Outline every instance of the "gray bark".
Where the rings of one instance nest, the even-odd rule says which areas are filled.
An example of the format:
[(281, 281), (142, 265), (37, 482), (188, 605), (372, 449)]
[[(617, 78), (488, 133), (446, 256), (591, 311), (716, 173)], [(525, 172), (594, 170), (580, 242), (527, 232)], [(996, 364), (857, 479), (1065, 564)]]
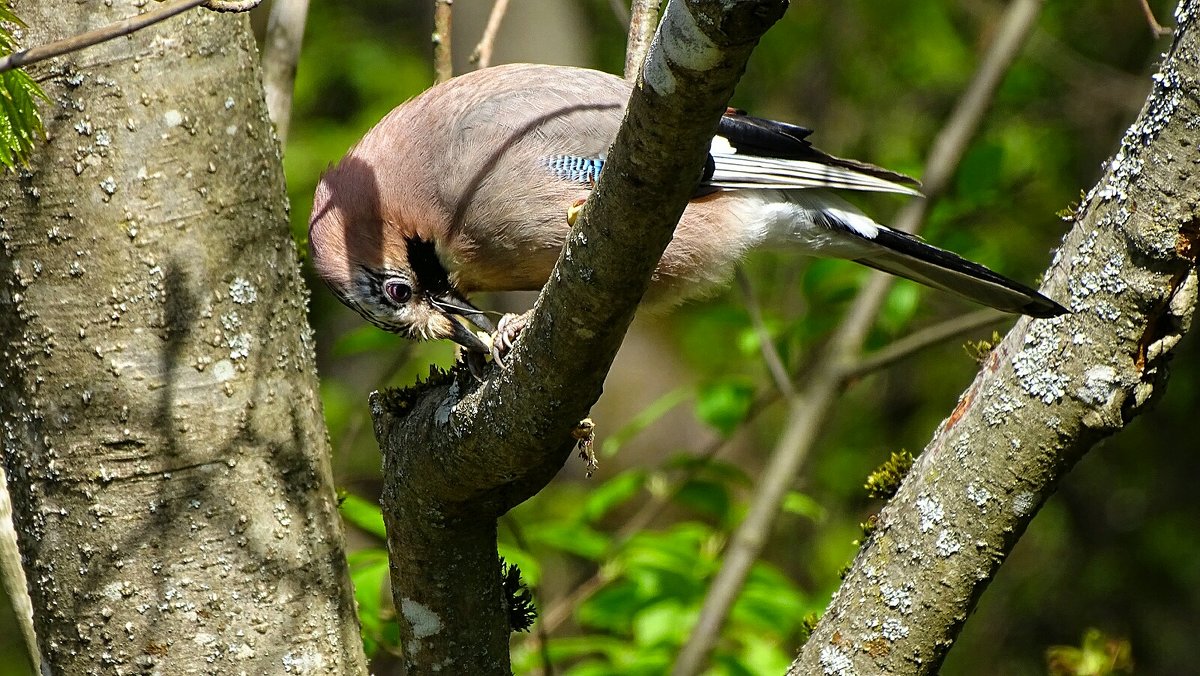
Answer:
[[(6, 176), (0, 186), (0, 395), (5, 462), (44, 661), (53, 673), (362, 673), (365, 669), (332, 485), (302, 285), (288, 226), (279, 151), (267, 120), (253, 42), (245, 17), (194, 10), (151, 29), (32, 68), (53, 102), (45, 109), (50, 140), (38, 150), (27, 173)], [(29, 45), (133, 15), (144, 2), (20, 1), (15, 8), (31, 27), (23, 38)]]
[(1200, 47), (1196, 24), (1200, 1), (1187, 0), (1179, 6), (1175, 42), (1154, 79), (1154, 89), (1098, 185), (1090, 191), (1045, 280), (1049, 295), (1065, 302), (1073, 314), (1052, 320), (1021, 320), (992, 354), (949, 418), (941, 426), (889, 504), (813, 634), (790, 669), (789, 674), (935, 674), (984, 589), (1031, 520), (1070, 467), (1099, 440), (1120, 430), (1164, 389), (1171, 352), (1190, 325), (1197, 294), (1196, 258), (1200, 244), (1196, 197), (1200, 192), (1195, 125), (1200, 116)]
[(569, 240), (522, 336), (503, 369), (491, 368), (481, 384), (462, 372), (435, 378), (419, 390), (375, 396), (371, 407), (385, 463), (383, 504), (391, 557), (393, 593), (409, 670), (418, 673), (507, 674), (509, 630), (496, 550), (496, 518), (543, 487), (562, 465), (574, 444), (571, 433), (599, 396), (603, 381), (658, 260), (696, 184), (716, 124), (757, 40), (782, 14), (786, 0), (690, 0), (686, 2), (670, 2), (602, 176)]

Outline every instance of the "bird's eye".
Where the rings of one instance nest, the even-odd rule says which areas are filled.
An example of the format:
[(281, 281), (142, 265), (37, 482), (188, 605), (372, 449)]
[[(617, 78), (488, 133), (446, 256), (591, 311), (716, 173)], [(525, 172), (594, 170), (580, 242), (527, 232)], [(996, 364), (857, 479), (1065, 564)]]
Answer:
[(385, 282), (384, 287), (384, 291), (390, 300), (397, 304), (405, 304), (412, 298), (412, 291), (411, 287), (395, 279)]

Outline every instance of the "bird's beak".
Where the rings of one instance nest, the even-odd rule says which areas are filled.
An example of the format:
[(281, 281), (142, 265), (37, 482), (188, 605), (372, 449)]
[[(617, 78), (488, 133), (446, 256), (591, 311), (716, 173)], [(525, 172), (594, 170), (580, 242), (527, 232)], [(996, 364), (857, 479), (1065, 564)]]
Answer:
[[(454, 290), (449, 290), (430, 298), (431, 302), (438, 308), (447, 314), (460, 316), (466, 319), (479, 328), (490, 333), (496, 330), (495, 324), (481, 311)], [(470, 351), (479, 352), (486, 354), (490, 352), (491, 348), (461, 322), (451, 318), (454, 327), (450, 339)]]

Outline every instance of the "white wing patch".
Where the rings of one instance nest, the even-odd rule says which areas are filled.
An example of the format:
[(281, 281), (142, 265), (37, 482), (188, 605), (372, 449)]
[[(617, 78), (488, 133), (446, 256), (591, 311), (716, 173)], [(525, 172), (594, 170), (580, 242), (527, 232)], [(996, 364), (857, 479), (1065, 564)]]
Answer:
[(913, 188), (847, 168), (809, 161), (740, 155), (717, 150), (718, 139), (728, 146), (726, 139), (715, 137), (712, 147), (712, 158), (716, 169), (707, 184), (715, 187), (729, 189), (746, 189), (763, 188), (789, 190), (794, 189), (828, 188), (875, 192), (885, 192), (919, 196), (920, 192)]
[(712, 140), (710, 147), (710, 152), (713, 156), (722, 155), (736, 155), (737, 151), (724, 136), (716, 135)]

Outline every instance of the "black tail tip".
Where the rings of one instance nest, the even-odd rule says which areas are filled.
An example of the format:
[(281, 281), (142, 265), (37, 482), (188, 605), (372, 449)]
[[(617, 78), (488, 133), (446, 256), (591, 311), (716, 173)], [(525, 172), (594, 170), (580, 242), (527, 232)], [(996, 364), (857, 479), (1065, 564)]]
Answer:
[(1047, 319), (1070, 314), (1070, 310), (1056, 302), (1038, 293), (1032, 300), (1020, 308), (1020, 312), (1025, 315), (1036, 318)]

